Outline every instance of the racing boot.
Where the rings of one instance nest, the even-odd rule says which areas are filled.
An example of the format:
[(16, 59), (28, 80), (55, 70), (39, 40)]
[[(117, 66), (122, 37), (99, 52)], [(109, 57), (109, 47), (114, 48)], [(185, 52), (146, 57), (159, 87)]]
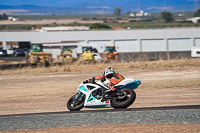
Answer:
[(110, 93), (108, 92), (114, 91), (117, 89), (113, 87), (110, 89), (105, 91), (105, 93)]
[(111, 89), (105, 91), (105, 94), (104, 92), (103, 97), (101, 101), (102, 102), (107, 101), (105, 100), (111, 98), (110, 94), (114, 91), (116, 91), (116, 88), (112, 87)]

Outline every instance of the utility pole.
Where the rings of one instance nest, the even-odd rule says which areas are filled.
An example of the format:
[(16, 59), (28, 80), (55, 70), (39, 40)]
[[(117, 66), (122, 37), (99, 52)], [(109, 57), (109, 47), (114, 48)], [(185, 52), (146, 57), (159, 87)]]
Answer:
[(163, 0), (163, 4), (164, 8), (163, 6), (163, 11), (166, 11), (166, 4), (165, 0)]
[(140, 4), (140, 0), (138, 0), (138, 6), (139, 12), (141, 9)]
[(195, 11), (199, 10), (198, 9), (198, 0), (195, 0)]

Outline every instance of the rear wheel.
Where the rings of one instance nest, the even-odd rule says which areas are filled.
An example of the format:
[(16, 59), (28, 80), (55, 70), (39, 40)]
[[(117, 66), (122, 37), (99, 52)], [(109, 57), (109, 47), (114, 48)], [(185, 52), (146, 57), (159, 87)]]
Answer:
[(116, 98), (111, 100), (111, 103), (113, 104), (111, 104), (113, 108), (126, 108), (132, 104), (135, 100), (136, 98), (136, 94), (132, 89), (126, 88), (124, 89), (119, 90), (124, 93), (124, 96), (119, 96)]
[(68, 100), (67, 104), (67, 108), (71, 111), (77, 111), (83, 108), (84, 107), (84, 103), (85, 95), (84, 95), (81, 93), (77, 93), (77, 94), (73, 96)]

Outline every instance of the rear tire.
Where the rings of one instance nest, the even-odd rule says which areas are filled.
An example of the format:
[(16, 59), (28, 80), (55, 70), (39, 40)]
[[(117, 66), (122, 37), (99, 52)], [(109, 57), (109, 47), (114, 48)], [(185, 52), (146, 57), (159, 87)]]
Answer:
[(125, 88), (120, 90), (124, 93), (126, 93), (126, 97), (120, 98), (116, 98), (111, 100), (111, 106), (114, 108), (126, 108), (130, 106), (135, 100), (136, 98), (136, 94), (133, 90), (128, 88)]
[(67, 108), (71, 111), (78, 111), (84, 107), (84, 99), (86, 98), (83, 97), (79, 104), (75, 106), (72, 105), (74, 105), (73, 101), (74, 103), (74, 98), (75, 98), (77, 94), (73, 96), (68, 100), (67, 104)]

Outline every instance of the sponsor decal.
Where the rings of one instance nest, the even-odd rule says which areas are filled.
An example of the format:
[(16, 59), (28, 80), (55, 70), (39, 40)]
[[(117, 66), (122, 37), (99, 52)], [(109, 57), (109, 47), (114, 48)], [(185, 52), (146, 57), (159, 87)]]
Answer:
[(107, 83), (107, 87), (111, 88), (112, 84), (111, 83)]
[(88, 91), (83, 84), (80, 88), (79, 86), (79, 89), (84, 91), (88, 92)]
[(110, 101), (105, 101), (105, 103), (110, 103)]

